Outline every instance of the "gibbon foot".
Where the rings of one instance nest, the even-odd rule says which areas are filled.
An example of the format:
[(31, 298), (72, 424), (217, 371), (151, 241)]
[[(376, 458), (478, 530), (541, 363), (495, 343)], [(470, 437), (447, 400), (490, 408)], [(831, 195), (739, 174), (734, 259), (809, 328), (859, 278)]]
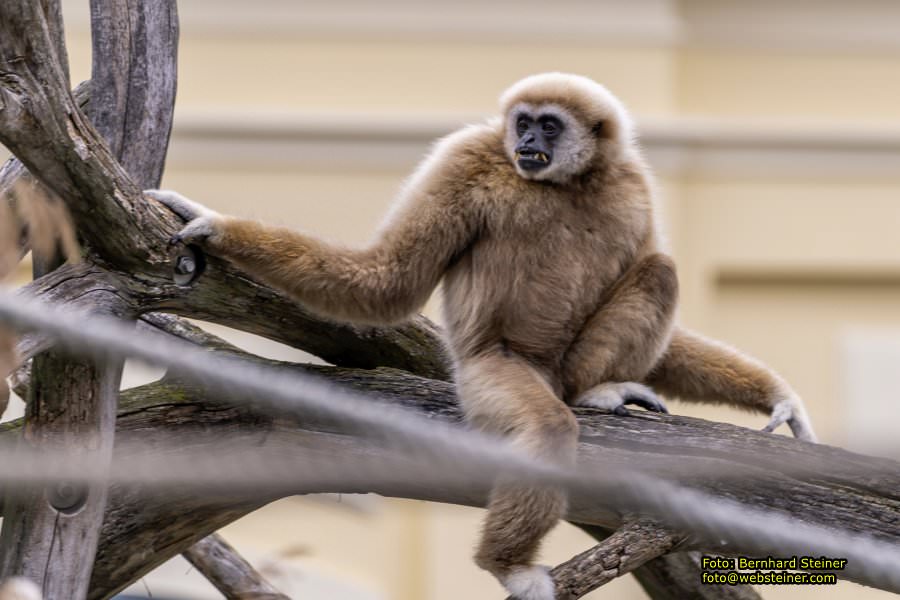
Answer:
[(810, 421), (806, 413), (800, 400), (797, 396), (793, 395), (776, 403), (772, 410), (770, 421), (762, 430), (766, 432), (772, 432), (783, 423), (787, 423), (795, 437), (799, 439), (811, 442), (817, 442), (817, 438), (814, 432)]
[(167, 207), (173, 212), (187, 222), (186, 226), (169, 240), (170, 245), (180, 244), (201, 243), (218, 231), (217, 225), (222, 215), (173, 191), (165, 190), (144, 190), (144, 195), (154, 199)]
[(503, 579), (502, 583), (511, 596), (517, 600), (555, 600), (555, 586), (547, 567), (537, 565), (535, 566), (521, 567), (513, 570)]
[(578, 406), (595, 408), (609, 411), (619, 415), (627, 415), (628, 411), (623, 406), (628, 405), (636, 405), (653, 412), (668, 413), (667, 408), (662, 400), (648, 387), (642, 384), (634, 382), (611, 382), (598, 385), (585, 392), (575, 400), (574, 405)]

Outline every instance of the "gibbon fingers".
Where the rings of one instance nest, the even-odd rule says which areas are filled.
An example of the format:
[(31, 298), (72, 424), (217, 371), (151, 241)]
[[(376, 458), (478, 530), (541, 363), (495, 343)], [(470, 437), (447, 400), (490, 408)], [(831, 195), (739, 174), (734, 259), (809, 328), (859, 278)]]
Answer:
[[(721, 402), (771, 415), (767, 431), (787, 422), (798, 438), (815, 440), (800, 398), (772, 370), (739, 352), (676, 326), (673, 319), (678, 295), (675, 267), (659, 242), (650, 173), (634, 141), (631, 121), (619, 101), (604, 87), (584, 77), (553, 72), (524, 78), (502, 94), (500, 116), (442, 138), (408, 181), (374, 243), (364, 249), (345, 249), (291, 230), (221, 215), (172, 191), (146, 191), (188, 222), (173, 241), (200, 244), (324, 316), (357, 323), (384, 324), (402, 321), (420, 308), (441, 280), (444, 286), (444, 319), (461, 407), (471, 425), (506, 437), (529, 453), (564, 464), (574, 464), (578, 425), (567, 405), (595, 407), (623, 414), (628, 403), (664, 413), (667, 409), (655, 392), (691, 400)], [(550, 600), (555, 596), (548, 570), (533, 563), (541, 540), (566, 511), (566, 494), (554, 489), (500, 480), (492, 491), (476, 560), (520, 600)]]

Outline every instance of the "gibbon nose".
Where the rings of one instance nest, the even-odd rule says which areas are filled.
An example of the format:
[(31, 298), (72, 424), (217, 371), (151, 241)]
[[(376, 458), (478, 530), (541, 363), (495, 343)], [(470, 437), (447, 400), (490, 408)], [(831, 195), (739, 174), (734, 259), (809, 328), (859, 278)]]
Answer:
[(521, 136), (516, 148), (518, 150), (526, 148), (531, 144), (533, 144), (536, 138), (532, 132), (527, 132), (522, 136)]

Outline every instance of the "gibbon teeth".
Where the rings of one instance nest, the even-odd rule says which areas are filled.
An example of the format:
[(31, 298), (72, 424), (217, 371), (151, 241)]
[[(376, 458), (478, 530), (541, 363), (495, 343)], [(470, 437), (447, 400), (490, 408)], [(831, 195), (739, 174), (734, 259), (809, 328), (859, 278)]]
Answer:
[(541, 152), (532, 153), (528, 153), (516, 152), (515, 157), (516, 160), (520, 160), (522, 158), (533, 160), (538, 160), (545, 163), (550, 162), (546, 154)]

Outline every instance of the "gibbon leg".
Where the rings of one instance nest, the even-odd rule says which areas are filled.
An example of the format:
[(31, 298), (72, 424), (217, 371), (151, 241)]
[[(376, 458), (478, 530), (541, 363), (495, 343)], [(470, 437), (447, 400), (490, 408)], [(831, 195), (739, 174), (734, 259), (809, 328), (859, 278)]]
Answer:
[(773, 371), (754, 359), (734, 349), (677, 326), (674, 331), (666, 351), (647, 378), (646, 383), (663, 394), (684, 400), (731, 405), (735, 407), (771, 415), (770, 423), (763, 430), (770, 431), (787, 422), (796, 438), (816, 442), (816, 437), (800, 397)]
[(665, 349), (671, 333), (674, 313), (676, 308), (678, 287), (674, 264), (665, 254), (653, 254), (638, 262), (623, 278), (600, 308), (587, 322), (566, 353), (563, 369), (563, 379), (566, 400), (574, 405), (596, 407), (624, 414), (623, 404), (634, 404), (659, 412), (667, 412), (664, 405), (651, 389), (638, 383), (646, 377)]
[[(514, 444), (532, 455), (561, 464), (570, 465), (574, 463), (578, 432), (578, 425), (571, 411), (554, 392), (546, 380), (522, 358), (499, 352), (462, 361), (457, 370), (457, 382), (462, 406), (469, 422), (482, 430), (511, 438)], [(491, 491), (480, 543), (475, 556), (477, 565), (490, 572), (519, 600), (553, 600), (554, 585), (546, 568), (533, 564), (541, 540), (565, 513), (567, 505), (565, 493), (557, 489), (500, 480)]]

